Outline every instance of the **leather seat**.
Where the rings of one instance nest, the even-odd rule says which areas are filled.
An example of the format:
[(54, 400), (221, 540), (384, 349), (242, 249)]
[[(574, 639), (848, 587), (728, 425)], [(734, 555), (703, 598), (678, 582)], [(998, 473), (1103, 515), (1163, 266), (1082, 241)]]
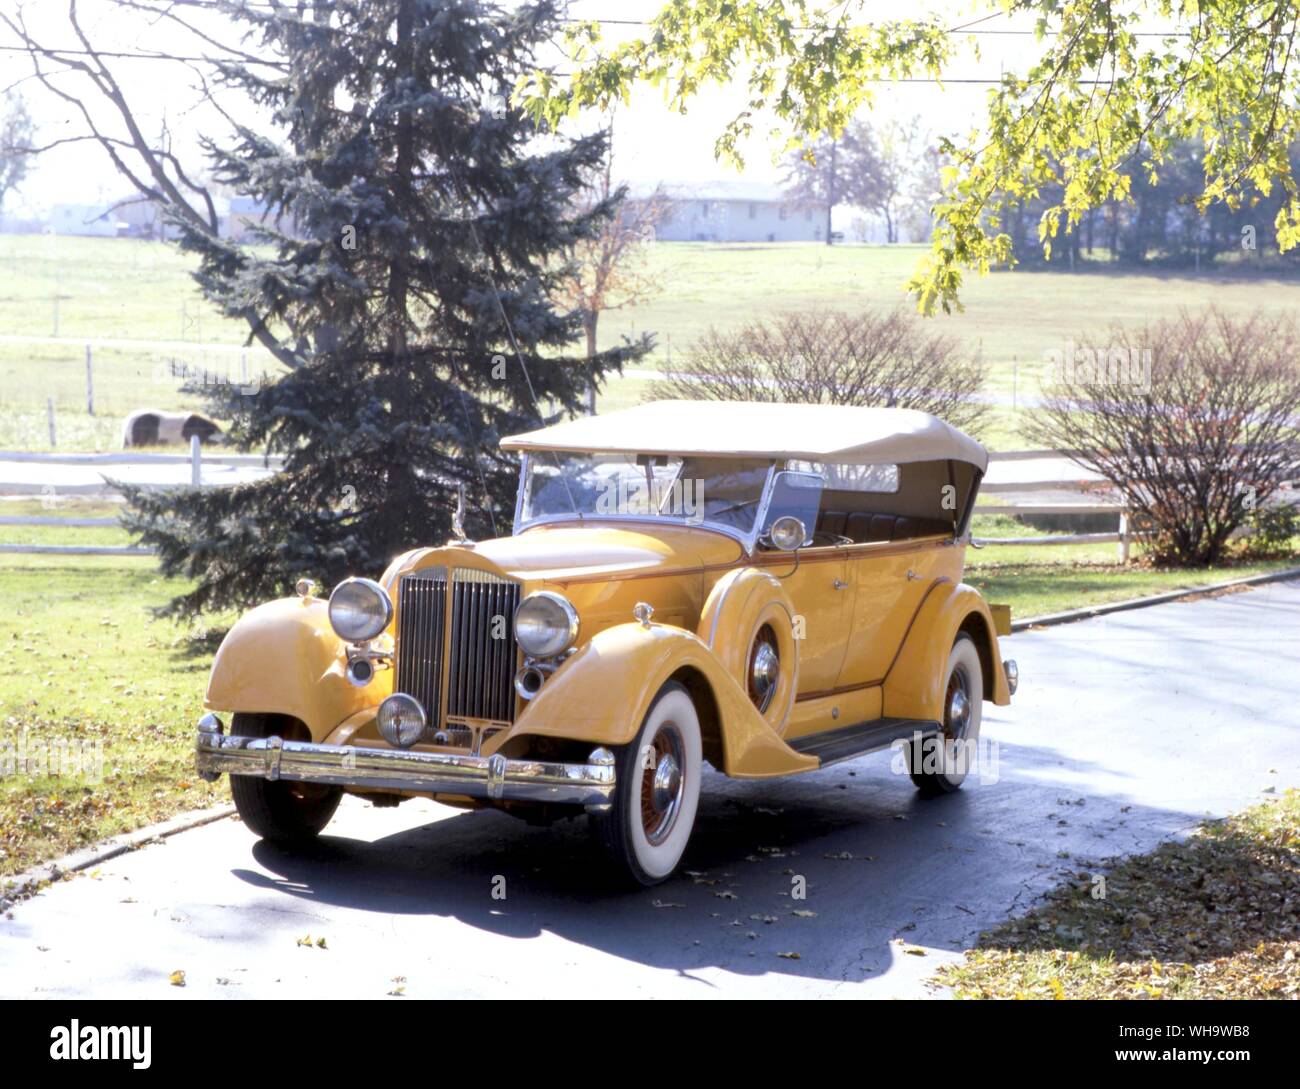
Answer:
[(817, 522), (816, 529), (822, 532), (842, 536), (848, 535), (846, 529), (847, 513), (840, 511), (826, 510), (820, 512)]
[(880, 541), (903, 540), (925, 535), (950, 532), (952, 527), (939, 521), (887, 514), (857, 511), (851, 512), (832, 510), (824, 510), (819, 513), (816, 527), (818, 531), (850, 538), (856, 543), (867, 543)]

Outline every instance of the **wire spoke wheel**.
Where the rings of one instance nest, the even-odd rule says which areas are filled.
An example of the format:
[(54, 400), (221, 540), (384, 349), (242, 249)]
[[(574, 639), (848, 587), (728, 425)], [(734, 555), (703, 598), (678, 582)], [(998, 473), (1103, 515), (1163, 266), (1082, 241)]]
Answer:
[(643, 748), (641, 783), (641, 808), (642, 824), (648, 843), (661, 844), (671, 831), (679, 811), (685, 787), (684, 759), (684, 744), (679, 727), (672, 721), (661, 726), (651, 743)]

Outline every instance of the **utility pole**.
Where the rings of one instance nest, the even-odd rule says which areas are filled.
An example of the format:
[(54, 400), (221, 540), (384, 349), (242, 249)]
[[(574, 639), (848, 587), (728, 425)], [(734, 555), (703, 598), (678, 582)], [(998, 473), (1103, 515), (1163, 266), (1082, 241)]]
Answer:
[(832, 214), (836, 199), (837, 152), (838, 144), (838, 138), (832, 138), (830, 151), (829, 174), (827, 185), (827, 206), (826, 210), (825, 243), (828, 246), (832, 245)]
[(92, 363), (92, 348), (90, 344), (86, 344), (85, 349), (86, 383), (87, 409), (88, 415), (94, 416), (94, 397)]

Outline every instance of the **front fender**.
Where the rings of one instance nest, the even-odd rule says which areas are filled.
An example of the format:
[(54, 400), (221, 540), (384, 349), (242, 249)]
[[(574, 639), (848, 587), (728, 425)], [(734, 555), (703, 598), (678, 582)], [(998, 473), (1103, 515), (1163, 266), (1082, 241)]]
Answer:
[(526, 706), (511, 729), (495, 736), (482, 747), (486, 756), (517, 736), (550, 736), (609, 746), (624, 745), (634, 740), (657, 692), (671, 677), (688, 672), (703, 683), (712, 707), (700, 709), (702, 730), (715, 723), (719, 733), (725, 774), (745, 778), (759, 778), (815, 769), (819, 761), (791, 750), (762, 718), (746, 694), (709, 649), (694, 633), (670, 625), (625, 623), (601, 631), (576, 652), (546, 682), (536, 697)]
[(1010, 704), (1010, 694), (1003, 669), (994, 621), (989, 608), (979, 591), (969, 585), (940, 580), (931, 587), (910, 626), (903, 644), (883, 683), (883, 712), (884, 716), (940, 721), (943, 717), (947, 662), (953, 643), (961, 631), (967, 631), (975, 641), (984, 666), (985, 698), (996, 705)]
[(326, 601), (313, 598), (289, 598), (268, 602), (243, 615), (230, 630), (216, 653), (207, 690), (204, 707), (214, 711), (287, 714), (299, 719), (308, 727), (313, 741), (322, 742), (338, 723), (356, 713), (377, 704), (391, 692), (392, 670), (379, 670), (369, 685), (360, 690), (346, 680), (346, 645), (336, 636), (329, 622)]

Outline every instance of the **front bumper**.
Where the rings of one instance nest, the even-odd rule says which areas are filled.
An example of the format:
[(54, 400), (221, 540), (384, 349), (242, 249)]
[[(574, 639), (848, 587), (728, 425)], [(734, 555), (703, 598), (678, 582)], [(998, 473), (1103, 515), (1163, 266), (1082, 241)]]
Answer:
[(607, 749), (594, 749), (589, 763), (580, 764), (511, 759), (497, 753), (489, 757), (450, 753), (433, 753), (319, 744), (266, 737), (225, 736), (222, 721), (214, 715), (206, 715), (197, 726), (196, 759), (199, 776), (211, 782), (223, 773), (374, 789), (460, 795), (479, 798), (577, 804), (592, 807), (609, 805), (615, 788), (614, 756)]

